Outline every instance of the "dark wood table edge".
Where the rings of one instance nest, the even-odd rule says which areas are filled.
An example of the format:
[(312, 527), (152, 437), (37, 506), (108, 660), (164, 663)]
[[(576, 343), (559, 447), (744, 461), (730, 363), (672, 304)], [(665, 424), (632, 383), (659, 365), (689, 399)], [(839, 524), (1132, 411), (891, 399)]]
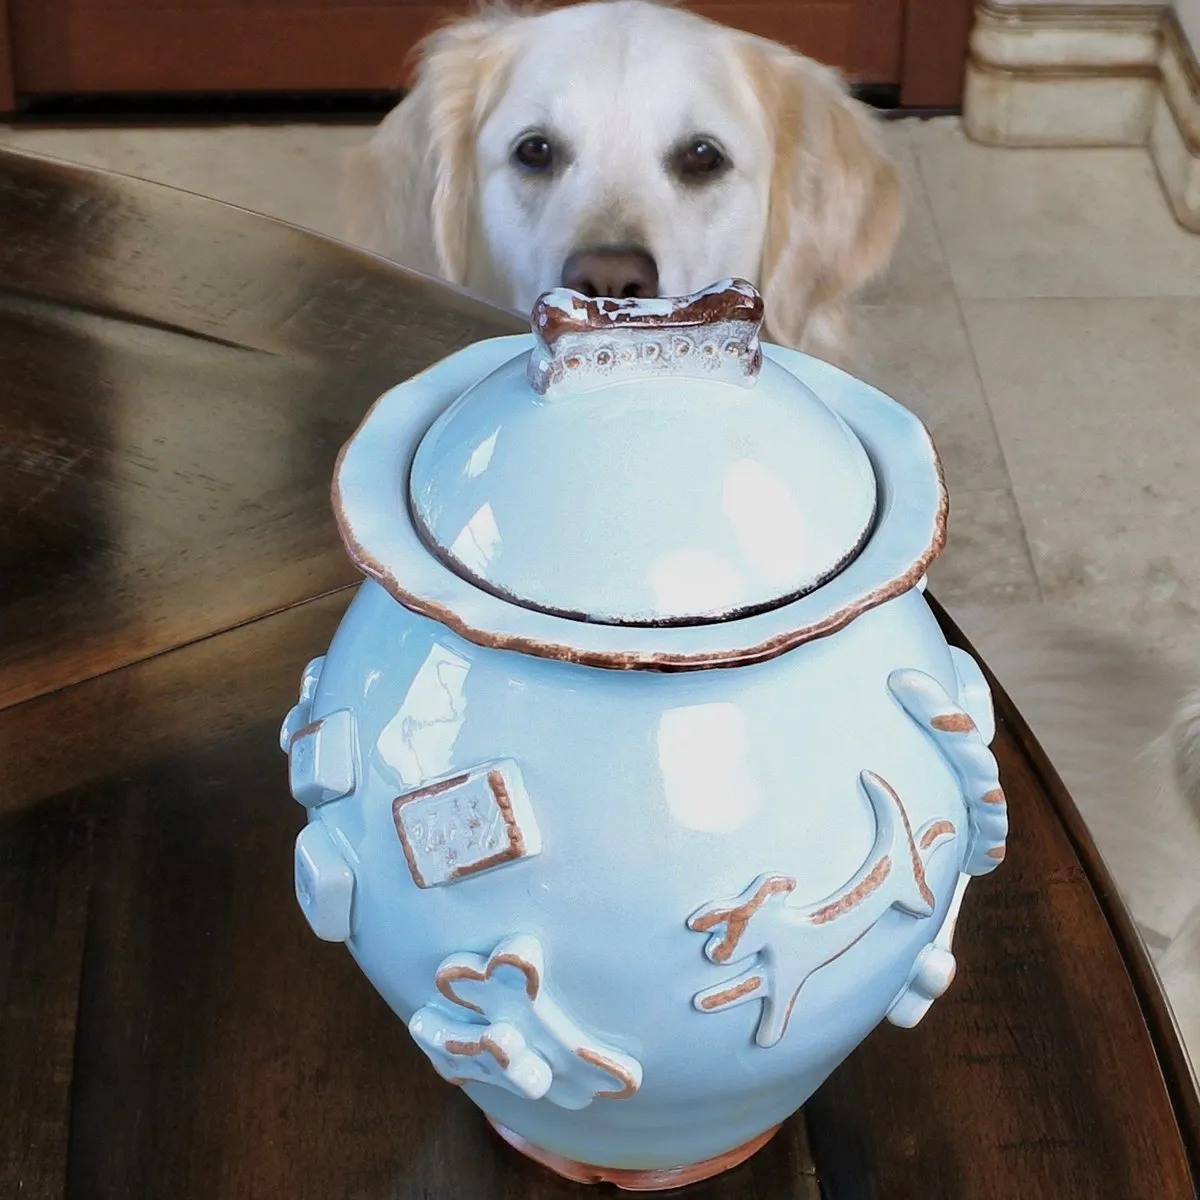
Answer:
[[(1145, 947), (1079, 811), (1058, 774), (1023, 717), (985, 662), (979, 661), (993, 694), (998, 723), (1002, 723), (1025, 759), (1040, 788), (1063, 827), (1072, 850), (1103, 915), (1132, 986), (1156, 1058), (1188, 1166), (1193, 1196), (1200, 1180), (1200, 1099), (1194, 1074), (1165, 995)], [(147, 655), (92, 677), (105, 675), (158, 658), (343, 593), (348, 600), (360, 584), (356, 581), (234, 624)], [(926, 599), (949, 642), (975, 655), (970, 642), (937, 600), (926, 591)], [(80, 680), (50, 690), (63, 692), (88, 681)], [(795, 1117), (807, 1127), (807, 1114), (803, 1108)]]
[[(1200, 1180), (1200, 1092), (1195, 1071), (1184, 1048), (1172, 1010), (1140, 934), (1077, 807), (1038, 740), (986, 662), (978, 659), (992, 690), (997, 715), (1013, 736), (1062, 826), (1108, 924), (1141, 1008), (1195, 1180)], [(94, 676), (73, 680), (5, 707), (15, 707), (51, 693), (76, 687), (98, 677), (180, 650), (338, 594), (350, 595), (360, 584), (356, 581), (254, 616), (113, 667)], [(937, 599), (927, 591), (925, 596), (948, 641), (975, 656), (974, 648)]]
[[(991, 688), (997, 714), (1012, 734), (1062, 826), (1108, 924), (1141, 1008), (1195, 1180), (1200, 1179), (1200, 1094), (1195, 1073), (1181, 1041), (1175, 1019), (1144, 944), (1075, 803), (1039, 742), (986, 662), (979, 660)], [(333, 595), (353, 592), (360, 585), (355, 582), (277, 608), (115, 666), (94, 676), (71, 680), (36, 696), (27, 696), (7, 707), (15, 707), (48, 694), (78, 686), (93, 678), (186, 648)], [(974, 655), (974, 648), (936, 598), (927, 591), (925, 595), (948, 641)]]
[(345, 593), (348, 601), (351, 595), (360, 585), (363, 580), (355, 580), (261, 612), (253, 614), (205, 632), (114, 663), (102, 670), (79, 674), (38, 690), (23, 693), (10, 700), (0, 702), (0, 713), (42, 700), (50, 696), (89, 684), (108, 675), (140, 666), (145, 663), (200, 644), (327, 598)]
[[(1191, 1171), (1194, 1189), (1200, 1179), (1200, 1092), (1197, 1087), (1197, 1077), (1182, 1042), (1172, 1010), (1140, 934), (1075, 803), (1038, 740), (986, 662), (979, 660), (991, 688), (998, 719), (1005, 725), (1025, 757), (1045, 797), (1061, 823), (1109, 927), (1135, 993), (1153, 1045)], [(939, 602), (927, 592), (926, 597), (949, 642), (974, 654), (969, 641)]]

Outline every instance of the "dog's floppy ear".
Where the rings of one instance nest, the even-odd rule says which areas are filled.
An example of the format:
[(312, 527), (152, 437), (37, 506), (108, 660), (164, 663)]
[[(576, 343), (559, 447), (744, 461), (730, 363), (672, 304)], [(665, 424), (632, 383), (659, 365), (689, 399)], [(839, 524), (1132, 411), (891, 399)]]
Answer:
[(497, 35), (520, 18), (506, 7), (496, 6), (442, 28), (427, 38), (419, 50), (419, 64), (415, 86), (377, 129), (368, 144), (349, 153), (342, 182), (342, 218), (346, 239), (412, 268), (462, 285), (469, 260), (476, 182), (474, 178), (474, 136), (505, 56)]
[(761, 284), (766, 306), (766, 322), (774, 339), (790, 346), (835, 346), (839, 339), (846, 301), (854, 291), (888, 264), (900, 229), (903, 205), (899, 172), (882, 148), (876, 121), (865, 107), (851, 97), (836, 73), (794, 53), (756, 40), (749, 47), (750, 69), (775, 134), (775, 150)]

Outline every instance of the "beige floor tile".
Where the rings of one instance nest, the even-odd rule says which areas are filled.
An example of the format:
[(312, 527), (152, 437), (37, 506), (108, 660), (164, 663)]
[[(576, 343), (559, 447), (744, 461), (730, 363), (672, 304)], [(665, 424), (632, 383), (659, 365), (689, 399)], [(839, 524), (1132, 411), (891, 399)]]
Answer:
[(848, 369), (876, 385), (915, 412), (929, 428), (943, 460), (952, 505), (947, 548), (930, 572), (931, 588), (948, 608), (966, 602), (1002, 602), (1037, 598), (1037, 585), (1019, 514), (955, 297), (951, 294), (919, 305), (891, 304), (861, 312)]
[(341, 158), (347, 148), (364, 140), (365, 130), (357, 126), (308, 124), (193, 127), (56, 128), (0, 125), (0, 144), (132, 175), (209, 196), (335, 236), (338, 232), (337, 195)]
[(912, 140), (956, 287), (963, 298), (1200, 296), (1200, 237), (1181, 228), (1170, 214), (1148, 156), (1142, 148), (1092, 149), (1000, 149), (977, 146), (966, 139), (956, 120), (940, 120), (914, 126)]
[(901, 172), (905, 208), (902, 232), (889, 270), (883, 277), (866, 288), (859, 299), (864, 308), (940, 301), (954, 294), (954, 285), (940, 244), (932, 210), (913, 149), (914, 123), (909, 121), (891, 121), (880, 124), (885, 146)]
[(930, 572), (930, 584), (937, 596), (950, 608), (969, 602), (1024, 600), (1036, 597), (1036, 583), (1002, 456), (926, 194), (911, 147), (911, 122), (885, 124), (885, 139), (903, 174), (906, 197), (906, 222), (889, 273), (865, 292), (855, 314), (854, 329), (840, 364), (883, 390), (917, 413), (931, 430), (944, 463), (953, 504), (949, 547)]
[(960, 623), (964, 623), (963, 610), (980, 605), (1000, 605), (1037, 603), (1037, 585), (1015, 499), (1007, 488), (985, 489), (964, 487), (951, 491), (951, 509), (947, 547), (929, 571), (929, 585), (934, 595)]
[(964, 489), (1007, 489), (1009, 484), (1000, 444), (995, 432), (959, 307), (951, 292), (941, 298), (918, 305), (892, 304), (857, 312), (855, 337), (844, 357), (846, 368), (880, 388), (916, 413), (929, 427), (943, 460), (950, 489), (955, 493)]
[(1192, 299), (1113, 300), (969, 301), (963, 304), (972, 342), (1031, 548), (1044, 599), (1114, 629), (1134, 629), (1200, 665), (1200, 438), (1195, 430), (1200, 403), (1200, 298)]

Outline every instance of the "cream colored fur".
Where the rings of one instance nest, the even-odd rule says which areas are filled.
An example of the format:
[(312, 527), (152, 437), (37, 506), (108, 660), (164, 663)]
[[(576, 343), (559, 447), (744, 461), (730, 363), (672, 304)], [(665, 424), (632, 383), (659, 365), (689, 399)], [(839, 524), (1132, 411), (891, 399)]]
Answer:
[[(532, 15), (494, 6), (436, 33), (423, 48), (416, 86), (350, 163), (345, 190), (348, 238), (414, 269), (460, 284), (500, 304), (527, 312), (539, 293), (558, 284), (563, 261), (571, 251), (608, 242), (643, 245), (658, 261), (662, 294), (684, 294), (728, 275), (750, 278), (764, 291), (771, 339), (794, 346), (826, 348), (837, 340), (850, 296), (889, 260), (901, 221), (900, 183), (868, 112), (849, 97), (835, 73), (777, 45), (644, 0), (608, 0)], [(1171, 776), (1200, 808), (1200, 693), (1179, 709), (1185, 685), (1174, 666), (1132, 640), (1062, 622), (1040, 607), (1000, 607), (956, 613), (1020, 707), (1087, 815), (1134, 805), (1146, 813), (1163, 802)], [(695, 132), (719, 139), (735, 165), (725, 178), (697, 189), (682, 188), (662, 166), (671, 147)], [(523, 180), (510, 163), (514, 140), (533, 127), (570, 147), (570, 167), (549, 179)], [(1200, 957), (1200, 917), (1193, 934)]]

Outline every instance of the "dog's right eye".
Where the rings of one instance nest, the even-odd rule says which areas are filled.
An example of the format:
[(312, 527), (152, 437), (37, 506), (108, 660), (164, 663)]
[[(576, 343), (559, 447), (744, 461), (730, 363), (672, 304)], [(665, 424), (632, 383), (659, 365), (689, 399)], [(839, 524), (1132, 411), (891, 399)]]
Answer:
[(729, 165), (726, 157), (719, 146), (712, 140), (706, 137), (698, 136), (678, 149), (675, 155), (673, 164), (676, 172), (682, 180), (692, 183), (701, 182), (718, 177), (723, 174)]
[(549, 141), (542, 135), (529, 135), (518, 143), (513, 152), (514, 161), (528, 170), (542, 172), (550, 169), (553, 164), (553, 149)]

